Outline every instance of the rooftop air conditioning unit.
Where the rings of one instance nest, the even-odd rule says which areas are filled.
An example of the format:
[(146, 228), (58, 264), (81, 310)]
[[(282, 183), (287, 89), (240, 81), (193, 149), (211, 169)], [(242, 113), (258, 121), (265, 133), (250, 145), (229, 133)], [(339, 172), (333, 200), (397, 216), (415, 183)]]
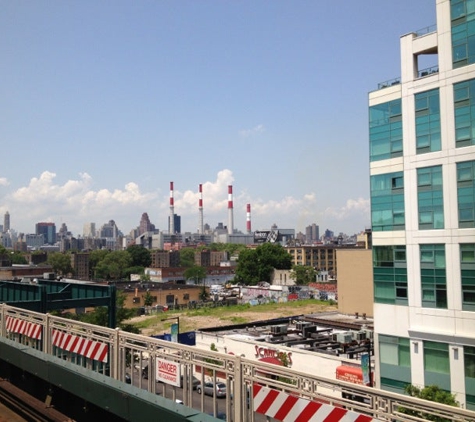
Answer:
[(334, 337), (337, 342), (345, 344), (351, 343), (353, 341), (353, 337), (351, 333), (352, 332), (345, 332), (341, 333), (337, 333), (333, 335), (336, 337)]
[(306, 321), (300, 321), (296, 322), (296, 328), (298, 331), (302, 331), (304, 327), (306, 327), (310, 325), (310, 322)]
[(364, 331), (359, 331), (357, 332), (352, 332), (353, 338), (353, 339), (357, 341), (361, 341), (366, 339), (366, 332)]
[(373, 331), (369, 330), (364, 330), (366, 337), (364, 337), (368, 339), (372, 339), (374, 338), (374, 334)]
[(276, 326), (271, 326), (271, 333), (274, 334), (287, 334), (288, 329), (287, 325), (274, 325)]

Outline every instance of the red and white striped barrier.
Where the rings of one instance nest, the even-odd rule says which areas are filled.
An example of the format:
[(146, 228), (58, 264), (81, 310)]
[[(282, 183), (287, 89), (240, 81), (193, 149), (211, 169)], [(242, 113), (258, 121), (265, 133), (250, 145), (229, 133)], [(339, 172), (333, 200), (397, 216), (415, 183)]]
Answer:
[(42, 326), (38, 324), (8, 316), (6, 318), (6, 330), (11, 333), (18, 333), (37, 340), (41, 340), (42, 334)]
[(91, 359), (106, 363), (108, 359), (108, 344), (98, 342), (62, 332), (63, 331), (53, 330), (52, 335), (52, 344), (55, 346), (67, 351), (81, 355)]
[(350, 422), (372, 422), (377, 420), (369, 416), (363, 415), (355, 412), (325, 404), (312, 401), (294, 396), (272, 389), (255, 384), (253, 387), (253, 405), (254, 411), (284, 422), (335, 422), (339, 421)]

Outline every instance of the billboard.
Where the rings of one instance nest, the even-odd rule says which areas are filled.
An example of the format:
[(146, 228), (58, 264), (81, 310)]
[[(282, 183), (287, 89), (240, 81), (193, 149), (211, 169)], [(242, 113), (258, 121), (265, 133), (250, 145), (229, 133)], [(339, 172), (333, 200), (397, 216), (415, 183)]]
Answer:
[(279, 242), (283, 239), (282, 238), (278, 230), (270, 230), (266, 231), (255, 231), (254, 234), (254, 243), (272, 243)]
[(179, 363), (159, 358), (156, 358), (156, 381), (161, 382), (179, 387), (181, 386), (181, 367)]

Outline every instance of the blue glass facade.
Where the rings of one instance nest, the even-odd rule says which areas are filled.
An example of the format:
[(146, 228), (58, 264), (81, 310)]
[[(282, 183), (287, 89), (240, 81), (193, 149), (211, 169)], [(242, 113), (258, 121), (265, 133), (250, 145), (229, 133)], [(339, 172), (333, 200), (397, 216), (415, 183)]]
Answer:
[(475, 63), (475, 0), (451, 0), (451, 16), (452, 38), (452, 57), (453, 67), (456, 68)]
[(475, 79), (470, 80), (459, 83), (453, 85), (454, 93), (454, 107), (455, 129), (456, 148), (470, 146), (475, 144)]
[(469, 243), (467, 244), (460, 244), (460, 256), (462, 295), (462, 310), (475, 312), (475, 243)]
[(416, 150), (417, 154), (432, 152), (441, 150), (441, 138), (440, 113), (439, 88), (425, 92), (419, 93), (415, 95), (415, 112), (416, 134)]
[(404, 230), (405, 226), (404, 195), (404, 180), (402, 171), (394, 173), (371, 176), (370, 182), (371, 196), (371, 218), (373, 231), (381, 231)]
[(419, 221), (419, 229), (423, 230), (428, 229), (444, 229), (444, 223), (443, 197), (442, 178), (442, 166), (432, 166), (434, 167), (421, 168), (417, 170), (418, 209)]
[(402, 137), (402, 120), (401, 99), (396, 100), (370, 107), (369, 112), (369, 126), (370, 148), (370, 161), (377, 161), (402, 156), (403, 152)]
[(459, 228), (471, 228), (475, 227), (475, 161), (468, 161), (466, 162), (461, 162), (457, 164), (457, 190), (458, 214)]
[(408, 284), (407, 273), (406, 250), (406, 246), (401, 245), (399, 246), (373, 246), (373, 269), (374, 291), (374, 299), (375, 303), (381, 303), (403, 305), (408, 305)]
[(445, 244), (425, 244), (420, 246), (421, 283), (422, 293), (422, 307), (447, 309), (447, 294), (446, 271), (445, 248)]

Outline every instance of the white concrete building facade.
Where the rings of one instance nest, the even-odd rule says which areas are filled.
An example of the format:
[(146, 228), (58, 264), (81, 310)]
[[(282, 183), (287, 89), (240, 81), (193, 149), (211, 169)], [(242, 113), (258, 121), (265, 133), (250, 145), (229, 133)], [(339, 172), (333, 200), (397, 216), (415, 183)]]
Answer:
[[(376, 382), (381, 388), (402, 393), (406, 384), (412, 384), (421, 387), (434, 384), (454, 394), (462, 407), (475, 410), (475, 51), (474, 46), (475, 4), (469, 0), (436, 0), (437, 26), (421, 32), (410, 33), (401, 37), (401, 77), (380, 85), (379, 89), (369, 94), (371, 216), (372, 220)], [(420, 69), (423, 54), (434, 58), (435, 64), (429, 68)]]

